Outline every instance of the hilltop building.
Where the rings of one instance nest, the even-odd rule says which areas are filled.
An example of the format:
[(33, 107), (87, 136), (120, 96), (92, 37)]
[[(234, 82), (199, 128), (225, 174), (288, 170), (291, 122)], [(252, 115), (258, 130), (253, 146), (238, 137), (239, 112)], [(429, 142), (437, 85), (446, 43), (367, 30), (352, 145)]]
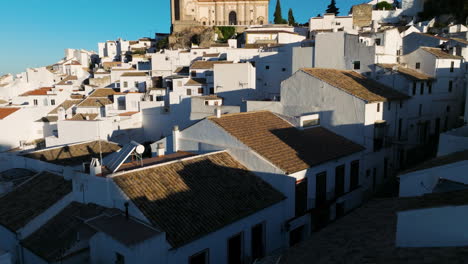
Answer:
[(268, 23), (268, 12), (269, 0), (249, 0), (245, 1), (233, 0), (224, 1), (218, 0), (171, 0), (171, 22), (173, 27), (173, 31), (177, 31), (190, 26), (224, 26), (228, 25), (233, 26), (262, 25)]

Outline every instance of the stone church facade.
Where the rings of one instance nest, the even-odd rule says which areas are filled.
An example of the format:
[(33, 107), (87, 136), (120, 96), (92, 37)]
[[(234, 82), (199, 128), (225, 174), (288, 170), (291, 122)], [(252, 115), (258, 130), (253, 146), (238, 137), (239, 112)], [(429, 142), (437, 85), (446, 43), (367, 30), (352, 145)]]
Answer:
[(173, 28), (189, 26), (239, 26), (260, 25), (268, 23), (268, 16), (269, 0), (171, 0), (171, 17)]

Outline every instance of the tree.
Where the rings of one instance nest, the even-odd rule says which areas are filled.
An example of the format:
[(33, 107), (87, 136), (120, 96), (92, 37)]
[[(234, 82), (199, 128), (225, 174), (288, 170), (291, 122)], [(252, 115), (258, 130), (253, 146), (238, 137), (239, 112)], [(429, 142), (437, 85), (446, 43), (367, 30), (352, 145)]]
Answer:
[(275, 8), (274, 19), (274, 23), (277, 24), (283, 24), (285, 20), (283, 19), (282, 14), (281, 5), (280, 0), (277, 0), (276, 9)]
[(296, 26), (297, 24), (295, 20), (295, 18), (293, 14), (293, 10), (290, 8), (288, 12), (288, 24), (292, 26)]
[(329, 4), (326, 10), (326, 13), (330, 13), (330, 14), (332, 13), (336, 15), (340, 14), (339, 13), (339, 8), (336, 7), (336, 2), (335, 0), (331, 0), (330, 6)]
[(385, 1), (381, 2), (380, 2), (376, 4), (376, 9), (379, 10), (393, 10), (394, 8), (395, 7), (391, 4)]

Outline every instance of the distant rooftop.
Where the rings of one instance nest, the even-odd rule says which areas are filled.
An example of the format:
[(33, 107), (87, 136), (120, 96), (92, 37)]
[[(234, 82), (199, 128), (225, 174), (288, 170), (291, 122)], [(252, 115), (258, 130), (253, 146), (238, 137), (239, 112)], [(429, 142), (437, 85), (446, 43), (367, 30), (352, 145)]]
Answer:
[(90, 162), (92, 158), (98, 158), (101, 151), (104, 157), (119, 150), (120, 150), (120, 146), (116, 143), (105, 141), (101, 141), (101, 145), (98, 141), (92, 141), (83, 143), (61, 146), (33, 152), (28, 153), (22, 155), (28, 158), (40, 160), (46, 162), (64, 166), (75, 166), (80, 165), (84, 162)]

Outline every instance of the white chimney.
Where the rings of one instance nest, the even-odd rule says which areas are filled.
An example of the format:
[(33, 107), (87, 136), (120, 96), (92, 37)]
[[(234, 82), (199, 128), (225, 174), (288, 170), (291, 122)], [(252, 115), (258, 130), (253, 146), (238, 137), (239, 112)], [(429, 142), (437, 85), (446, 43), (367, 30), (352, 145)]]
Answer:
[(177, 152), (179, 149), (179, 145), (178, 143), (180, 135), (179, 127), (178, 126), (174, 126), (172, 136), (173, 134), (173, 139), (172, 137), (173, 143), (173, 152)]
[(156, 149), (156, 157), (164, 156), (165, 152), (164, 144), (162, 143), (158, 143)]
[(219, 107), (218, 106), (215, 110), (216, 119), (217, 118), (221, 118), (221, 108)]
[(102, 168), (99, 159), (95, 158), (92, 158), (89, 169), (90, 170), (90, 174), (91, 176), (95, 176), (101, 174), (102, 172)]
[(61, 121), (66, 119), (66, 113), (64, 108), (63, 107), (59, 107), (57, 110), (58, 116), (58, 120), (60, 120)]

